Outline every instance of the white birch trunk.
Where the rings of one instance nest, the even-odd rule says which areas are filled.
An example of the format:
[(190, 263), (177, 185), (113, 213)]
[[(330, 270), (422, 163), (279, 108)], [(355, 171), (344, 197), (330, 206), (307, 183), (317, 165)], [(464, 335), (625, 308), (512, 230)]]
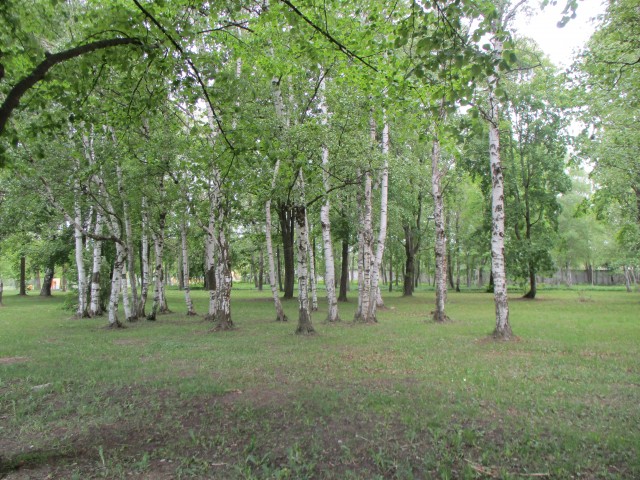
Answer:
[(308, 220), (308, 218), (305, 213), (305, 223), (307, 243), (309, 263), (309, 274), (311, 294), (311, 299), (312, 311), (318, 311), (317, 283), (317, 280), (315, 272), (315, 252), (312, 247), (312, 243), (310, 239), (310, 230)]
[[(361, 231), (361, 241), (362, 277), (359, 281), (359, 308), (356, 314), (355, 320), (366, 323), (371, 322), (376, 322), (375, 318), (370, 317), (372, 267), (373, 255), (373, 239), (372, 216), (372, 180), (371, 173), (368, 169), (364, 174), (363, 184), (364, 188), (363, 203), (362, 223), (360, 227)], [(376, 126), (372, 114), (370, 120), (370, 128), (372, 145), (375, 145), (376, 131)]]
[[(125, 231), (125, 238), (128, 272), (131, 288), (131, 308), (127, 316), (127, 321), (135, 321), (138, 317), (138, 306), (136, 278), (135, 272), (134, 243), (131, 222), (129, 204), (124, 187), (122, 169), (118, 163), (116, 169), (118, 188), (119, 193), (121, 197), (123, 209), (123, 220)], [(127, 290), (123, 288), (123, 295), (128, 294)], [(129, 303), (123, 300), (123, 306)], [(114, 139), (115, 142), (115, 134)]]
[(166, 218), (166, 213), (162, 212), (159, 219), (158, 231), (153, 233), (154, 249), (154, 260), (155, 264), (154, 271), (154, 297), (153, 301), (152, 312), (147, 316), (147, 320), (154, 321), (157, 319), (157, 315), (162, 312), (163, 304), (163, 295), (164, 279), (163, 264), (164, 242), (164, 226)]
[(216, 330), (226, 330), (234, 328), (231, 315), (231, 288), (232, 284), (231, 267), (230, 249), (227, 237), (225, 232), (226, 218), (226, 212), (222, 204), (222, 200), (219, 189), (216, 195), (217, 199), (216, 201), (218, 214), (217, 216), (216, 241), (215, 245), (218, 256), (216, 275), (217, 279), (215, 309), (214, 314)]
[(504, 188), (504, 179), (500, 156), (499, 115), (499, 102), (495, 92), (498, 82), (498, 70), (497, 61), (502, 58), (503, 45), (497, 33), (493, 32), (492, 44), (493, 48), (493, 53), (496, 63), (494, 74), (489, 77), (489, 152), (492, 183), (492, 232), (491, 239), (492, 269), (494, 284), (494, 297), (496, 316), (496, 325), (493, 335), (496, 338), (507, 340), (511, 339), (513, 335), (509, 322), (509, 315), (506, 276), (504, 240), (505, 233)]
[[(284, 313), (281, 301), (280, 301), (276, 276), (275, 260), (274, 257), (271, 232), (271, 224), (272, 220), (271, 215), (271, 197), (265, 202), (265, 214), (266, 218), (265, 223), (265, 232), (267, 253), (269, 270), (269, 280), (276, 313), (276, 321), (287, 321), (287, 317)], [(275, 189), (275, 185), (279, 169), (280, 161), (277, 159), (274, 169), (272, 184), (272, 191)]]
[(189, 258), (188, 253), (187, 230), (187, 224), (185, 219), (183, 219), (181, 227), (181, 242), (182, 264), (182, 274), (184, 289), (185, 301), (187, 309), (187, 315), (190, 316), (196, 315), (192, 299), (190, 294), (189, 273)]
[(380, 272), (382, 264), (386, 240), (387, 230), (388, 204), (388, 183), (389, 167), (388, 163), (389, 145), (389, 126), (385, 119), (382, 135), (382, 151), (384, 159), (381, 181), (381, 203), (379, 232), (375, 256), (372, 269), (371, 292), (369, 317), (369, 321), (377, 321), (376, 310), (379, 307), (384, 307), (379, 285)]
[(111, 289), (108, 312), (108, 320), (110, 328), (114, 328), (123, 327), (117, 316), (119, 295), (121, 284), (121, 275), (125, 259), (125, 255), (124, 248), (118, 243), (116, 243), (116, 258), (115, 258), (111, 284)]
[(74, 236), (75, 238), (75, 257), (77, 270), (78, 298), (78, 304), (76, 314), (76, 318), (83, 318), (88, 316), (87, 305), (87, 281), (85, 272), (83, 252), (83, 234), (79, 227), (82, 223), (82, 216), (79, 198), (79, 182), (76, 180), (75, 185), (76, 198), (74, 208), (75, 220), (74, 218), (75, 228)]
[(435, 305), (435, 309), (432, 317), (435, 322), (444, 322), (448, 319), (445, 312), (445, 306), (447, 291), (447, 267), (446, 234), (443, 199), (441, 188), (441, 173), (440, 169), (441, 157), (440, 141), (436, 132), (433, 140), (431, 164), (432, 169), (432, 195), (434, 200), (435, 252), (435, 280), (434, 278), (436, 296)]
[[(209, 286), (209, 302), (207, 319), (211, 320), (215, 320), (215, 315), (217, 298), (217, 294), (213, 284), (216, 283), (215, 277), (216, 277), (215, 268), (216, 270), (215, 255), (215, 208), (212, 200), (209, 216), (209, 223), (206, 232), (206, 236), (205, 240), (206, 244), (206, 263)], [(213, 270), (213, 276), (211, 273)]]
[(149, 221), (146, 197), (142, 197), (142, 217), (141, 240), (141, 289), (140, 298), (138, 304), (138, 318), (146, 318), (145, 309), (148, 295), (149, 285), (149, 275), (150, 271), (149, 264), (149, 239), (148, 235)]
[[(330, 201), (329, 192), (330, 188), (329, 171), (329, 150), (327, 146), (323, 144), (322, 148), (323, 184), (326, 196), (321, 208), (320, 216), (321, 222), (325, 268), (325, 273), (324, 278), (327, 296), (328, 311), (326, 321), (331, 323), (340, 321), (338, 307), (335, 283), (335, 266), (330, 220)], [(324, 82), (321, 83), (321, 96), (322, 124), (327, 126), (328, 120), (328, 110), (324, 96)]]
[(625, 284), (626, 290), (628, 293), (632, 293), (631, 282), (630, 268), (625, 265), (624, 264), (623, 269), (625, 280)]
[(130, 302), (128, 291), (127, 268), (126, 261), (122, 264), (121, 279), (121, 289), (123, 302), (123, 306), (125, 317), (128, 321), (131, 321), (132, 317), (131, 303)]
[[(102, 314), (100, 302), (101, 285), (102, 247), (102, 240), (93, 240), (92, 263), (91, 288), (90, 297), (89, 316), (94, 317)], [(98, 209), (96, 213), (96, 220), (94, 232), (97, 236), (102, 234), (103, 222), (101, 213)]]
[(297, 235), (298, 265), (298, 297), (299, 309), (298, 326), (296, 330), (296, 334), (311, 334), (315, 333), (312, 324), (309, 303), (308, 267), (308, 254), (309, 250), (306, 223), (306, 210), (304, 198), (304, 182), (301, 169), (298, 174), (297, 182), (299, 191), (299, 197), (297, 202), (293, 208), (293, 212)]
[[(114, 263), (114, 269), (111, 282), (111, 288), (108, 317), (110, 327), (121, 327), (122, 325), (117, 317), (118, 301), (118, 296), (121, 290), (121, 283), (122, 271), (126, 258), (126, 252), (122, 240), (122, 234), (118, 220), (113, 214), (114, 210), (111, 200), (107, 191), (101, 171), (93, 175), (93, 181), (97, 186), (103, 202), (106, 209), (103, 213), (110, 231), (111, 235), (115, 238), (116, 256)], [(87, 140), (85, 136), (85, 144), (89, 145), (88, 154), (90, 163), (94, 164), (94, 155), (91, 140)]]

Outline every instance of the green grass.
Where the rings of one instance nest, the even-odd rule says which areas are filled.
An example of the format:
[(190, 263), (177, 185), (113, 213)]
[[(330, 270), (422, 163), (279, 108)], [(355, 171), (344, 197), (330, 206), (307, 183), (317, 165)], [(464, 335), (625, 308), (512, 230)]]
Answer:
[[(182, 292), (170, 291), (169, 306), (178, 313), (161, 316), (157, 322), (140, 321), (118, 331), (105, 330), (106, 319), (74, 320), (63, 308), (63, 295), (46, 299), (5, 294), (0, 314), (0, 477), (13, 478), (342, 478), (541, 478), (624, 478), (640, 478), (640, 323), (638, 317), (639, 296), (616, 290), (542, 290), (537, 301), (510, 301), (512, 327), (519, 341), (501, 344), (487, 339), (494, 325), (492, 295), (480, 293), (449, 293), (448, 315), (455, 321), (441, 326), (427, 322), (434, 294), (423, 290), (410, 300), (390, 293), (376, 326), (355, 326), (347, 321), (334, 325), (324, 324), (325, 306), (313, 317), (318, 336), (294, 336), (295, 321), (276, 323), (269, 293), (238, 289), (233, 292), (233, 314), (236, 330), (211, 334), (211, 323), (183, 315)], [(207, 303), (206, 292), (196, 290), (196, 309), (203, 314)], [(352, 319), (354, 302), (340, 305), (342, 319)], [(296, 319), (297, 303), (284, 302), (288, 317)]]

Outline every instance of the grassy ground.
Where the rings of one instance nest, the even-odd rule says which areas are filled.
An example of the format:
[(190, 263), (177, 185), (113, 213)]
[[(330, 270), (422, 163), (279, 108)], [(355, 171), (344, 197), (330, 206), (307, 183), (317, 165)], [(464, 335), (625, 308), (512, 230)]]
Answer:
[[(493, 325), (492, 295), (480, 293), (449, 293), (448, 313), (455, 322), (439, 326), (426, 321), (433, 302), (433, 292), (421, 292), (409, 300), (390, 293), (376, 326), (324, 325), (325, 306), (313, 317), (318, 336), (294, 336), (296, 302), (286, 302), (285, 308), (292, 321), (276, 324), (268, 293), (237, 289), (233, 295), (234, 332), (210, 333), (210, 323), (178, 313), (160, 317), (157, 322), (139, 322), (117, 331), (105, 329), (106, 319), (74, 320), (62, 308), (63, 298), (18, 297), (6, 291), (0, 317), (0, 478), (130, 478), (153, 479), (190, 478), (327, 478), (331, 479), (414, 478), (640, 478), (640, 331), (638, 295), (612, 290), (541, 291), (539, 301), (511, 300), (511, 324), (519, 341), (499, 344), (487, 339)], [(170, 308), (183, 312), (181, 292), (170, 291)], [(197, 311), (206, 311), (206, 292), (195, 292)], [(351, 320), (354, 304), (341, 305), (342, 318)]]

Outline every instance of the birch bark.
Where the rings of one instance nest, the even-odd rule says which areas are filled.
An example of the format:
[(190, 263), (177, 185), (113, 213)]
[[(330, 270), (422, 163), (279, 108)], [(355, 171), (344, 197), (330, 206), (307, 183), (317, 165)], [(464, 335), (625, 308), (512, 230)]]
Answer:
[(434, 248), (435, 254), (435, 288), (436, 294), (435, 309), (431, 318), (436, 322), (442, 323), (448, 320), (445, 310), (445, 306), (447, 291), (447, 249), (446, 230), (444, 214), (443, 196), (441, 189), (441, 179), (442, 173), (440, 169), (441, 159), (441, 148), (437, 132), (433, 139), (431, 162), (432, 178), (432, 192), (434, 204), (435, 244)]
[[(128, 321), (132, 321), (132, 311), (128, 291), (127, 266), (127, 262), (125, 261), (122, 266), (121, 277), (121, 288), (123, 304), (123, 308), (125, 317)], [(126, 253), (126, 247), (125, 249), (125, 255)]]
[[(376, 319), (370, 317), (371, 310), (370, 309), (372, 290), (371, 277), (372, 277), (373, 243), (372, 214), (372, 176), (370, 170), (367, 169), (363, 176), (363, 208), (360, 227), (361, 231), (361, 247), (362, 273), (361, 280), (359, 277), (359, 307), (356, 312), (355, 321), (367, 323), (376, 321)], [(371, 114), (370, 123), (370, 130), (373, 146), (376, 142), (376, 124)]]
[[(265, 232), (267, 253), (269, 270), (269, 280), (276, 313), (276, 321), (287, 321), (287, 318), (283, 310), (282, 304), (279, 297), (278, 288), (276, 277), (276, 272), (271, 233), (271, 224), (272, 220), (271, 215), (271, 198), (268, 198), (265, 204), (265, 214), (266, 218), (265, 223)], [(274, 172), (271, 186), (273, 191), (275, 189), (275, 185), (279, 169), (280, 161), (277, 160), (274, 168)]]
[(223, 204), (219, 189), (215, 194), (217, 210), (216, 243), (215, 245), (218, 256), (216, 272), (217, 281), (216, 290), (216, 301), (214, 314), (215, 322), (215, 330), (228, 330), (233, 328), (233, 324), (231, 316), (231, 305), (230, 301), (232, 280), (231, 267), (230, 249), (225, 229), (227, 222), (226, 210)]
[[(102, 250), (102, 240), (93, 240), (92, 263), (91, 288), (90, 297), (89, 316), (94, 317), (103, 314), (100, 298), (101, 292), (101, 284)], [(103, 223), (103, 218), (99, 209), (96, 213), (96, 221), (94, 229), (94, 232), (96, 236), (102, 235)]]
[(149, 275), (150, 271), (149, 264), (149, 239), (148, 235), (149, 223), (149, 217), (146, 197), (142, 197), (142, 217), (141, 240), (141, 247), (140, 251), (141, 261), (141, 288), (140, 299), (138, 303), (138, 318), (146, 318), (145, 311), (149, 287)]
[[(130, 213), (129, 202), (125, 191), (122, 170), (121, 166), (117, 163), (116, 170), (118, 189), (122, 201), (123, 211), (123, 220), (125, 232), (125, 239), (127, 262), (127, 268), (131, 289), (131, 308), (130, 312), (127, 316), (127, 321), (136, 321), (138, 317), (138, 308), (137, 289), (135, 272), (134, 241), (133, 237)], [(124, 306), (128, 303), (123, 300)], [(127, 289), (123, 289), (124, 295)], [(115, 134), (111, 133), (114, 135), (115, 142)]]
[(193, 317), (196, 313), (190, 293), (190, 286), (189, 281), (190, 277), (189, 272), (189, 258), (188, 253), (187, 230), (187, 222), (183, 218), (181, 226), (181, 245), (182, 267), (182, 277), (185, 299), (187, 310), (186, 314)]
[[(93, 175), (92, 180), (96, 184), (99, 193), (102, 197), (102, 202), (105, 206), (99, 206), (102, 210), (111, 234), (115, 240), (116, 254), (111, 282), (111, 290), (108, 311), (109, 326), (112, 328), (123, 327), (117, 317), (118, 303), (118, 297), (121, 291), (122, 270), (126, 259), (126, 254), (122, 239), (122, 233), (118, 219), (115, 215), (115, 211), (104, 182), (102, 169), (98, 169), (97, 173)], [(85, 146), (85, 152), (91, 165), (95, 165), (95, 157), (93, 149), (93, 134), (89, 138), (84, 134), (83, 139)], [(99, 223), (97, 222), (96, 229)]]
[(497, 23), (495, 20), (491, 41), (493, 48), (493, 54), (495, 62), (494, 73), (488, 78), (489, 88), (489, 151), (492, 186), (492, 233), (491, 237), (492, 271), (494, 286), (494, 297), (496, 316), (496, 326), (493, 334), (494, 338), (505, 340), (511, 339), (513, 335), (509, 322), (509, 314), (506, 277), (504, 240), (505, 232), (504, 191), (504, 179), (500, 156), (499, 109), (499, 101), (495, 92), (499, 82), (498, 64), (502, 56), (503, 44), (498, 32)]
[(157, 314), (162, 313), (163, 305), (163, 293), (164, 283), (163, 264), (164, 242), (164, 231), (167, 212), (161, 212), (159, 216), (158, 225), (158, 229), (152, 234), (154, 245), (154, 296), (152, 308), (152, 312), (147, 316), (147, 320), (154, 321), (157, 319)]
[(305, 213), (305, 225), (307, 242), (309, 265), (309, 275), (311, 294), (311, 308), (313, 312), (318, 311), (317, 282), (315, 271), (315, 249), (313, 248), (314, 242), (311, 242), (310, 228), (309, 227), (308, 217)]
[[(320, 214), (325, 265), (325, 271), (324, 280), (327, 296), (328, 311), (326, 321), (331, 323), (340, 321), (336, 294), (335, 277), (335, 266), (331, 234), (330, 213), (330, 203), (329, 192), (331, 187), (329, 177), (329, 150), (327, 145), (323, 143), (322, 150), (322, 164), (323, 170), (322, 175), (325, 192), (325, 199), (322, 205)], [(324, 81), (320, 85), (321, 91), (320, 103), (322, 114), (322, 125), (327, 125), (328, 121), (328, 109), (326, 104), (324, 95), (325, 85)]]
[(298, 326), (296, 330), (296, 334), (313, 334), (315, 331), (312, 325), (308, 294), (309, 294), (308, 275), (308, 240), (306, 224), (306, 208), (304, 198), (304, 182), (301, 169), (298, 174), (297, 182), (298, 190), (298, 199), (293, 209), (295, 224), (296, 225), (298, 258), (298, 295), (299, 309)]
[(83, 250), (83, 234), (79, 227), (82, 223), (82, 213), (80, 203), (79, 195), (80, 188), (79, 181), (75, 180), (75, 201), (74, 205), (75, 225), (74, 231), (75, 243), (75, 256), (77, 271), (78, 293), (78, 304), (76, 314), (76, 318), (83, 318), (88, 316), (87, 301), (87, 280), (85, 272)]
[(384, 307), (379, 285), (380, 272), (384, 253), (387, 231), (388, 201), (388, 188), (389, 166), (388, 162), (389, 146), (389, 126), (385, 118), (382, 134), (382, 139), (383, 167), (381, 179), (381, 203), (379, 232), (375, 257), (372, 270), (370, 309), (369, 316), (371, 321), (377, 321), (376, 313), (376, 309)]

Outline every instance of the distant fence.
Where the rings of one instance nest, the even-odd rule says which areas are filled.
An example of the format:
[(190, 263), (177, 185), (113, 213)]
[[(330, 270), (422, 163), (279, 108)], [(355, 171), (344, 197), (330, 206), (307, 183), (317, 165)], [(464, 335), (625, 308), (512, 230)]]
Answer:
[(538, 276), (538, 281), (546, 284), (557, 285), (562, 285), (583, 284), (604, 286), (611, 285), (625, 285), (625, 278), (624, 274), (614, 272), (606, 270), (595, 270), (590, 271), (584, 270), (569, 270), (561, 269), (550, 277)]

